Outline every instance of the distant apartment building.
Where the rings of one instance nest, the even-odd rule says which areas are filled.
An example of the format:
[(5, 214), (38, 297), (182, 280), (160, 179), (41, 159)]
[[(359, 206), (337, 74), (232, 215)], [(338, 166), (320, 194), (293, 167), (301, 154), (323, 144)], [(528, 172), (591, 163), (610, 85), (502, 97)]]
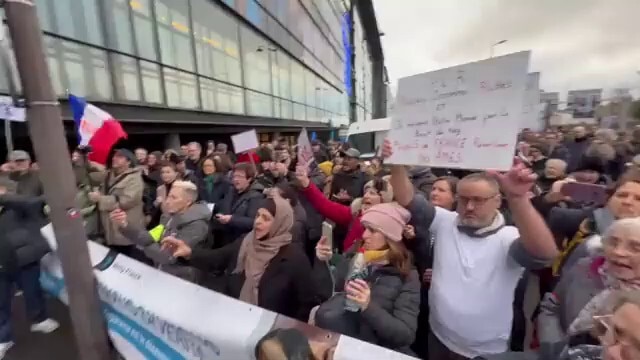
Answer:
[(550, 115), (551, 114), (558, 111), (559, 105), (559, 93), (557, 92), (541, 92), (540, 95), (540, 101), (541, 103), (545, 103), (547, 104), (546, 109), (546, 113)]
[(571, 90), (568, 92), (567, 103), (567, 108), (569, 112), (572, 112), (575, 118), (590, 118), (594, 117), (595, 110), (600, 104), (602, 100), (602, 89), (587, 89), (583, 90)]

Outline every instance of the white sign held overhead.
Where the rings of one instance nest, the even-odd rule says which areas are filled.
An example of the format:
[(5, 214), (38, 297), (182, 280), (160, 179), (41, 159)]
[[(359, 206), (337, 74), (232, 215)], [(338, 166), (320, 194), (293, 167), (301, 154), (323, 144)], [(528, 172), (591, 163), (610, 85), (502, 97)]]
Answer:
[(258, 138), (255, 128), (251, 130), (236, 134), (231, 136), (231, 138), (235, 153), (238, 154), (253, 150), (259, 147)]
[(297, 142), (297, 148), (298, 164), (303, 165), (309, 165), (314, 161), (314, 156), (311, 144), (307, 132), (305, 128), (303, 128), (299, 135)]
[(26, 109), (21, 107), (16, 107), (13, 103), (13, 99), (9, 96), (0, 96), (0, 119), (18, 122), (24, 122), (26, 119)]
[(395, 150), (388, 163), (451, 168), (508, 170), (512, 164), (517, 135), (520, 126), (526, 87), (530, 52), (526, 51), (399, 79), (396, 107), (389, 135)]

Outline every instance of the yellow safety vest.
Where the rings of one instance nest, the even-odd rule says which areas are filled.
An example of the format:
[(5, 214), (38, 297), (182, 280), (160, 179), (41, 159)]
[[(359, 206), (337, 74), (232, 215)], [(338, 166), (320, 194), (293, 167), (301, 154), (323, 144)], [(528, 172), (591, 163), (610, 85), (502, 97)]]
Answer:
[(149, 231), (150, 236), (153, 238), (154, 242), (160, 242), (164, 233), (165, 229), (165, 225), (160, 224)]

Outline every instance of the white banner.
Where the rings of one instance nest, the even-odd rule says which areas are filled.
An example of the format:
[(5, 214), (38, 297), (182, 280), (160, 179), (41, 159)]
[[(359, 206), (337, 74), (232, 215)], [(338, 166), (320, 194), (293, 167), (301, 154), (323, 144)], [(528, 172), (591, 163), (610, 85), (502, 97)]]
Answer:
[[(309, 328), (314, 328), (316, 333), (325, 331), (260, 308), (256, 307), (177, 278), (122, 255), (118, 255), (102, 245), (89, 241), (88, 245), (109, 334), (118, 352), (127, 360), (214, 360), (218, 359), (255, 360), (255, 347), (259, 339), (275, 328), (298, 328), (311, 340)], [(409, 360), (414, 358), (340, 335), (326, 332), (321, 338), (330, 339), (328, 350), (334, 350), (333, 360), (361, 359), (364, 353), (370, 359), (393, 360)], [(55, 252), (43, 257), (42, 264), (41, 286), (68, 305), (68, 299), (60, 262)], [(48, 226), (42, 230), (55, 250), (57, 245)]]
[(397, 101), (390, 132), (390, 137), (395, 150), (388, 163), (450, 168), (507, 170), (511, 167), (523, 109), (530, 53), (526, 51), (399, 79)]

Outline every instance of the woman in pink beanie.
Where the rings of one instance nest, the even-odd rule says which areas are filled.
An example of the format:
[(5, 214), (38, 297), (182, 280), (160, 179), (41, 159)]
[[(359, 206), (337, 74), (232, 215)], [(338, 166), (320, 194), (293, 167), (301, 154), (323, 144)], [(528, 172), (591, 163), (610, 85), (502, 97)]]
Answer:
[[(404, 229), (410, 219), (410, 212), (395, 203), (385, 203), (372, 206), (363, 212), (361, 222), (365, 229), (361, 239), (356, 242), (359, 252), (363, 252), (366, 265), (366, 273), (363, 279), (346, 281), (350, 271), (353, 253), (340, 257), (332, 255), (332, 249), (321, 241), (317, 246), (316, 253), (319, 260), (324, 262), (329, 266), (314, 266), (314, 273), (322, 294), (330, 298), (317, 309), (314, 321), (317, 326), (404, 353), (412, 354), (409, 347), (414, 341), (420, 304), (420, 282), (418, 274), (413, 265), (410, 253), (402, 241)], [(346, 299), (358, 305), (359, 311), (354, 313), (344, 309)]]

